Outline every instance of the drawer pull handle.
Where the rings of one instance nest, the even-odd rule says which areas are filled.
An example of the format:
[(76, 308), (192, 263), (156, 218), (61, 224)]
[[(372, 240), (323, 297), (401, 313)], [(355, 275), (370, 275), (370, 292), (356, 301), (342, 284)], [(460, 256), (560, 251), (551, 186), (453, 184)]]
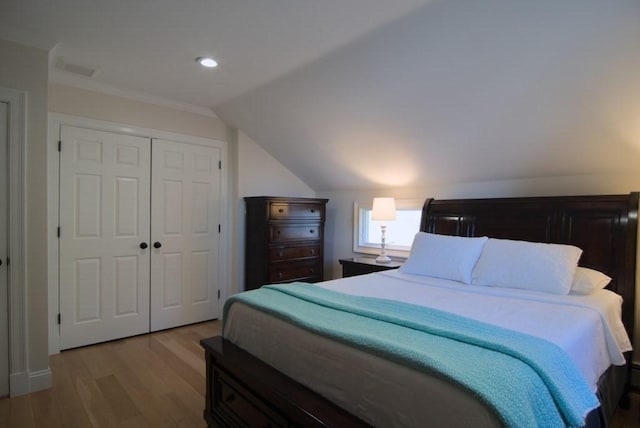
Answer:
[(312, 229), (308, 232), (312, 233), (316, 232)]
[(309, 254), (312, 255), (316, 254), (315, 253), (315, 250), (311, 249), (313, 250), (309, 250)]
[(309, 272), (312, 274), (315, 272), (314, 269), (309, 269)]
[(284, 211), (281, 207), (278, 211), (279, 213), (283, 213)]
[(232, 402), (234, 401), (236, 397), (235, 398), (235, 394), (232, 393), (228, 395), (227, 396), (225, 399), (226, 402)]
[(315, 213), (315, 210), (313, 209), (310, 210), (311, 213)]
[(278, 273), (278, 278), (281, 279), (284, 277), (283, 273), (281, 272)]
[(279, 257), (283, 257), (283, 252), (281, 251), (279, 251), (278, 254)]

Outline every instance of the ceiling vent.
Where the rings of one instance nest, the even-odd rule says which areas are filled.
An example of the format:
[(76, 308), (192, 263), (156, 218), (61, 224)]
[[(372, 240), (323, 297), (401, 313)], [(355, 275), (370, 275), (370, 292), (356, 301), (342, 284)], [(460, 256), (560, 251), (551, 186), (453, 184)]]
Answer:
[(85, 77), (91, 78), (96, 77), (100, 70), (99, 68), (91, 68), (79, 65), (66, 62), (62, 56), (58, 56), (55, 63), (55, 67), (63, 71), (78, 75)]

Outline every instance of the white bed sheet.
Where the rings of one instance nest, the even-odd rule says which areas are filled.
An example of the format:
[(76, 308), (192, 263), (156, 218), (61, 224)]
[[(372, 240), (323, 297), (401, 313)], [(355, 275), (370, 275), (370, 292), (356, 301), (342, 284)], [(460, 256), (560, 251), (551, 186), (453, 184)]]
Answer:
[[(309, 387), (363, 420), (385, 427), (452, 426), (501, 427), (500, 419), (470, 392), (439, 377), (414, 370), (310, 332), (243, 304), (233, 304), (225, 323), (224, 337), (292, 378)], [(436, 308), (547, 339), (566, 350), (595, 392), (599, 376), (612, 364), (624, 364), (623, 352), (632, 348), (620, 319), (621, 297), (606, 290), (589, 296), (558, 296), (526, 291), (474, 286), (455, 282), (390, 271), (318, 283), (318, 286), (346, 293), (397, 300)]]
[(447, 427), (501, 428), (503, 424), (493, 411), (471, 392), (437, 375), (422, 372), (308, 331), (241, 303), (231, 305), (225, 324), (224, 337), (251, 354), (363, 420), (377, 427), (409, 428), (422, 427)]
[(318, 286), (348, 294), (391, 299), (434, 308), (545, 339), (559, 346), (567, 352), (593, 390), (597, 390), (598, 379), (610, 365), (625, 365), (623, 353), (632, 349), (631, 344), (621, 320), (622, 297), (608, 290), (602, 290), (586, 296), (562, 296), (516, 289), (476, 286), (432, 277), (405, 274), (394, 270), (318, 283)]

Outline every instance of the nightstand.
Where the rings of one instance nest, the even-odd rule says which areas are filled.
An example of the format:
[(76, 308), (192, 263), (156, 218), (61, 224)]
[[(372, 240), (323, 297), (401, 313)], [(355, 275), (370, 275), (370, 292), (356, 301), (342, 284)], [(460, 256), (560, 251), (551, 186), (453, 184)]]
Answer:
[(359, 258), (353, 258), (339, 259), (339, 263), (342, 265), (343, 271), (343, 278), (371, 273), (381, 271), (396, 269), (402, 266), (403, 263), (394, 261), (385, 264), (377, 263), (374, 258), (357, 257)]

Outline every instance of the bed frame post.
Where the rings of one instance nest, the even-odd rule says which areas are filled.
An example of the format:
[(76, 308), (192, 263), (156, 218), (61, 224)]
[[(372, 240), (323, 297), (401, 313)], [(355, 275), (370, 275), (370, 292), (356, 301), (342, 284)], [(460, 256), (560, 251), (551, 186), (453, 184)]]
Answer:
[(424, 203), (423, 206), (421, 220), (420, 227), (419, 231), (426, 231), (427, 229), (428, 220), (428, 216), (425, 214), (429, 212), (431, 203), (434, 201), (434, 198), (427, 198)]
[[(627, 233), (626, 252), (627, 258), (624, 263), (628, 266), (633, 266), (635, 269), (629, 269), (627, 278), (625, 278), (625, 283), (630, 287), (625, 292), (626, 299), (630, 300), (629, 305), (634, 316), (633, 319), (635, 321), (635, 295), (637, 271), (637, 247), (638, 213), (640, 197), (640, 192), (632, 192), (629, 196), (629, 200), (627, 222), (627, 228), (634, 233)], [(627, 364), (627, 377), (623, 394), (620, 401), (620, 407), (626, 409), (630, 409), (630, 392), (632, 388), (633, 356), (633, 351), (626, 354)], [(633, 322), (627, 326), (627, 330), (633, 345), (633, 340), (635, 333), (635, 322)]]

